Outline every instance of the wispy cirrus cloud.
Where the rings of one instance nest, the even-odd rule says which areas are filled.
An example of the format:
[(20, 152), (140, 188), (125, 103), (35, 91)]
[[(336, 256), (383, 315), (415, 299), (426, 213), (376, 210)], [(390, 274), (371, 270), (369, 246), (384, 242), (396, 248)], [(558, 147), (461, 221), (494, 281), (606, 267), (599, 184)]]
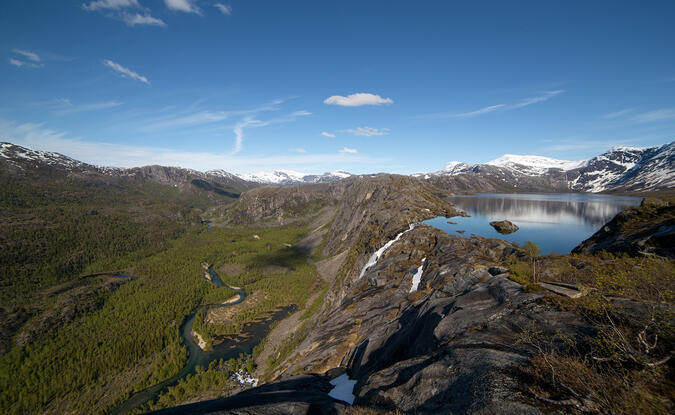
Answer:
[(108, 67), (115, 71), (122, 76), (128, 78), (147, 84), (150, 84), (147, 78), (119, 64), (108, 59), (105, 60), (103, 60), (103, 64)]
[(602, 118), (607, 119), (614, 119), (622, 117), (634, 112), (634, 108), (626, 108), (628, 109), (624, 109), (609, 113), (603, 115)]
[(296, 111), (291, 114), (294, 116), (307, 116), (312, 115), (312, 113), (308, 111), (304, 110), (299, 110), (301, 111)]
[(379, 136), (388, 134), (389, 130), (388, 128), (382, 128), (380, 129), (366, 126), (364, 127), (358, 127), (354, 129), (346, 129), (341, 131), (358, 136)]
[(188, 13), (192, 13), (202, 15), (201, 9), (196, 5), (194, 0), (164, 0), (165, 6), (169, 9), (173, 11)]
[(642, 123), (655, 122), (659, 122), (670, 121), (675, 120), (675, 108), (664, 108), (639, 114), (635, 116), (635, 120)]
[(98, 0), (96, 1), (92, 1), (89, 3), (84, 3), (82, 6), (83, 9), (88, 11), (111, 10), (117, 10), (125, 8), (141, 8), (141, 7), (137, 0)]
[[(83, 4), (82, 8), (87, 11), (97, 11), (102, 13), (107, 17), (123, 21), (129, 26), (145, 25), (152, 26), (167, 27), (166, 23), (162, 20), (151, 15), (150, 9), (142, 7), (140, 3), (136, 0), (99, 0)], [(127, 10), (134, 10), (134, 12), (130, 12)]]
[[(153, 131), (171, 128), (180, 128), (206, 124), (215, 123), (239, 117), (244, 117), (258, 114), (263, 112), (276, 111), (280, 110), (280, 106), (284, 100), (275, 100), (259, 106), (247, 109), (239, 110), (198, 110), (199, 104), (195, 104), (186, 110), (182, 110), (154, 119), (147, 121), (142, 129), (146, 131)], [(301, 111), (297, 111), (290, 116), (295, 117), (310, 114)]]
[(13, 52), (22, 56), (25, 58), (34, 62), (40, 62), (41, 60), (38, 54), (29, 51), (18, 49), (13, 49)]
[(345, 147), (342, 149), (338, 150), (339, 153), (354, 154), (358, 153), (358, 151), (357, 150), (352, 148)]
[(508, 108), (513, 109), (522, 108), (534, 104), (547, 101), (552, 98), (556, 96), (565, 92), (565, 90), (555, 90), (553, 91), (549, 91), (541, 95), (524, 99), (518, 103), (507, 105)]
[(132, 13), (134, 14), (126, 13), (122, 13), (122, 19), (128, 26), (145, 25), (153, 26), (166, 27), (166, 23), (162, 20), (154, 17), (149, 14), (142, 15), (138, 13)]
[(540, 95), (523, 99), (514, 103), (502, 103), (488, 106), (471, 111), (465, 112), (454, 112), (436, 113), (427, 115), (424, 117), (437, 118), (471, 118), (482, 115), (498, 111), (503, 111), (519, 109), (535, 104), (547, 101), (566, 91), (564, 90), (555, 90), (553, 91), (548, 91)]
[(69, 99), (60, 99), (56, 101), (59, 102), (61, 108), (56, 110), (55, 113), (57, 115), (66, 115), (76, 113), (96, 111), (114, 108), (123, 104), (115, 100), (95, 103), (83, 104), (75, 104), (71, 103)]
[(321, 132), (321, 135), (325, 137), (334, 138), (336, 137), (336, 135), (328, 132), (323, 131), (325, 132)]
[(108, 166), (131, 167), (150, 165), (180, 166), (201, 171), (224, 168), (235, 173), (251, 172), (259, 170), (298, 168), (312, 170), (318, 173), (326, 171), (326, 165), (343, 166), (347, 163), (358, 164), (369, 167), (376, 163), (390, 163), (389, 159), (358, 155), (355, 149), (345, 148), (338, 152), (319, 154), (302, 153), (267, 156), (244, 157), (210, 151), (182, 151), (158, 147), (128, 145), (89, 141), (72, 137), (66, 132), (51, 129), (40, 123), (26, 123), (22, 124), (0, 119), (0, 136), (5, 137), (13, 143), (40, 150), (57, 151), (78, 160), (91, 164)]
[(232, 10), (231, 6), (225, 4), (219, 3), (215, 3), (213, 6), (219, 10), (222, 14), (228, 16), (232, 14)]
[(43, 67), (40, 56), (36, 53), (24, 50), (18, 49), (13, 49), (13, 53), (20, 56), (18, 57), (13, 57), (8, 60), (11, 65), (21, 68), (21, 67), (38, 68)]
[(374, 105), (393, 104), (394, 101), (390, 98), (383, 98), (379, 95), (368, 93), (357, 93), (346, 96), (335, 95), (327, 98), (323, 101), (325, 104), (352, 107), (368, 105)]
[(306, 149), (302, 148), (297, 148), (293, 150), (294, 152), (301, 153), (306, 153), (307, 151)]
[(306, 116), (312, 114), (306, 111), (295, 111), (289, 115), (265, 120), (260, 120), (252, 116), (248, 116), (236, 123), (233, 131), (235, 135), (235, 144), (231, 154), (233, 155), (238, 153), (243, 149), (244, 129), (251, 128), (262, 127), (274, 124), (281, 124), (296, 121), (298, 117)]
[(496, 105), (488, 106), (477, 110), (468, 112), (452, 114), (448, 114), (449, 117), (458, 118), (469, 118), (484, 114), (495, 111), (502, 108), (506, 106), (505, 104), (498, 104)]

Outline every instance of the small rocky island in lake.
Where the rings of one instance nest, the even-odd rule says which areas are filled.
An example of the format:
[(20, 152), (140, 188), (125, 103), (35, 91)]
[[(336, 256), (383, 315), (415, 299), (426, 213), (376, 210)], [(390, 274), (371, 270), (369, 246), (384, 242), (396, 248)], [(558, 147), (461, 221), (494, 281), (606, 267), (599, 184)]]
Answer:
[(496, 231), (502, 234), (510, 234), (516, 232), (519, 228), (518, 226), (507, 220), (500, 221), (493, 221), (489, 223)]

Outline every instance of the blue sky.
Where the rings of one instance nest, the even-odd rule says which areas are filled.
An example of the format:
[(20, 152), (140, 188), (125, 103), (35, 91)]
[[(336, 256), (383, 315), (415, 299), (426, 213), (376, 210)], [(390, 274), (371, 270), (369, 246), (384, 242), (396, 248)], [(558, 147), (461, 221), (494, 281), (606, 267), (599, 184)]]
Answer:
[(231, 0), (116, 0), (42, 1), (3, 1), (0, 25), (0, 140), (63, 153), (90, 163), (123, 166), (159, 164), (243, 172), (284, 168), (313, 173), (342, 169), (357, 173), (380, 172), (406, 173), (440, 170), (448, 161), (485, 162), (506, 153), (542, 155), (573, 160), (591, 157), (616, 145), (650, 146), (672, 141), (675, 133), (675, 1), (554, 1), (434, 2), (359, 1), (322, 2)]

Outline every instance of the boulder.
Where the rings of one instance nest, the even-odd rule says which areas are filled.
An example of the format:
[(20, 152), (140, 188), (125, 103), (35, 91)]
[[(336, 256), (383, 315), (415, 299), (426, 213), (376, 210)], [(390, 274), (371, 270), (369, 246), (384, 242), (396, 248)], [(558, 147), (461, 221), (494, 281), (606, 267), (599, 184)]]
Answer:
[(490, 225), (498, 232), (502, 234), (510, 234), (515, 232), (520, 228), (508, 220), (503, 220), (501, 221), (496, 221), (490, 222)]

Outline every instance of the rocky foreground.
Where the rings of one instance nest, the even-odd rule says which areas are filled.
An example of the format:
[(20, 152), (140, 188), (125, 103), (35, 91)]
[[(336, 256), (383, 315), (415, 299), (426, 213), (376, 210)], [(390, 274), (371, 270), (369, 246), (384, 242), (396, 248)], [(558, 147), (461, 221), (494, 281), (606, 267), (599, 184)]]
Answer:
[[(603, 295), (598, 289), (551, 281), (539, 282), (540, 278), (555, 279), (564, 275), (551, 265), (542, 272), (523, 279), (522, 270), (536, 264), (514, 244), (494, 239), (456, 237), (424, 225), (403, 234), (359, 279), (363, 259), (356, 260), (352, 270), (337, 275), (322, 312), (316, 317), (293, 353), (273, 374), (274, 381), (234, 396), (167, 409), (157, 413), (334, 414), (372, 410), (425, 414), (439, 413), (462, 414), (619, 413), (669, 413), (673, 408), (673, 366), (672, 299), (660, 300)], [(356, 382), (353, 392), (355, 408), (328, 395), (333, 386), (328, 382), (345, 372)], [(661, 235), (664, 225), (645, 212), (670, 212), (667, 205), (645, 205), (628, 216), (641, 216), (656, 224), (656, 236)], [(668, 262), (658, 262), (659, 270), (666, 269), (662, 284), (672, 287), (673, 274)], [(570, 259), (584, 276), (593, 270), (581, 256)], [(673, 242), (672, 235), (663, 240), (653, 237), (659, 247)], [(604, 249), (616, 246), (611, 242), (599, 242)], [(590, 240), (579, 249), (590, 249)]]

